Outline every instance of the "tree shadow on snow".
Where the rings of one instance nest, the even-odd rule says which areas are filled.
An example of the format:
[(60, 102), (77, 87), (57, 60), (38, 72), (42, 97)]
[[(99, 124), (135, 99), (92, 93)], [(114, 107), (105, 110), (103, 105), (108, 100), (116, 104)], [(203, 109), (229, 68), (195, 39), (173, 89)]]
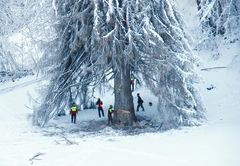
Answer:
[(105, 136), (118, 136), (133, 135), (137, 135), (145, 133), (149, 133), (162, 132), (164, 131), (161, 129), (162, 124), (157, 123), (152, 121), (143, 116), (139, 116), (138, 115), (136, 124), (132, 127), (120, 126), (111, 125), (107, 125), (107, 120), (91, 120), (78, 122), (74, 124), (68, 122), (62, 123), (51, 123), (49, 124), (42, 130), (45, 136), (49, 136), (68, 135), (75, 134), (79, 136), (77, 137), (84, 137)]

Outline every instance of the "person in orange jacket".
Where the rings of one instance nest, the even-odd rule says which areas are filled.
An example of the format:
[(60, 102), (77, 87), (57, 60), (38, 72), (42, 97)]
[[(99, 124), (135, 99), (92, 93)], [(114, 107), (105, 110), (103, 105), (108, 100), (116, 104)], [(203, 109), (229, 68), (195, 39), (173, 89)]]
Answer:
[(134, 89), (134, 84), (135, 80), (134, 82), (135, 79), (133, 74), (131, 74), (130, 77), (131, 90), (133, 93)]

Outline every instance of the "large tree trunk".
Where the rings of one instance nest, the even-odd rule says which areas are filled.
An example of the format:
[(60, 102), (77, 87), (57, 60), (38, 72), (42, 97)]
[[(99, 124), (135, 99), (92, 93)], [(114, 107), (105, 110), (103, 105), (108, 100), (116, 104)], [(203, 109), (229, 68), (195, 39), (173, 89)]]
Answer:
[(114, 90), (115, 100), (114, 111), (115, 109), (114, 116), (114, 124), (124, 126), (132, 126), (134, 122), (136, 119), (134, 111), (133, 98), (131, 90), (130, 81), (130, 69), (129, 65), (126, 65), (122, 64), (120, 70), (114, 71)]

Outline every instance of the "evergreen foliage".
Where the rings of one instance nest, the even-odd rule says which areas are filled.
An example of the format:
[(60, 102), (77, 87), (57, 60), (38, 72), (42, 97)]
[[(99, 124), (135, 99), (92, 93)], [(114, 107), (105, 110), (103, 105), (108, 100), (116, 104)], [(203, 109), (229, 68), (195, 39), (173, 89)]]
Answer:
[(236, 36), (236, 34), (239, 38), (239, 29), (238, 31), (240, 24), (240, 5), (239, 0), (197, 0), (198, 4), (198, 8), (200, 12), (201, 21), (202, 23), (203, 29), (213, 36), (220, 35), (228, 34), (232, 36)]

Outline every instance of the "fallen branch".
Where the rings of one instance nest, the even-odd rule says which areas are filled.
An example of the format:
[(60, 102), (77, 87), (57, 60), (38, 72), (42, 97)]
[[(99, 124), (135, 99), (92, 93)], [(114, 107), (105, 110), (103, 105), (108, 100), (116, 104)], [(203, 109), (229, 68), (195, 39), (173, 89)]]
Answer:
[(28, 160), (31, 161), (31, 165), (32, 165), (34, 160), (42, 160), (38, 158), (40, 156), (45, 154), (40, 152), (36, 154), (31, 158)]
[(73, 145), (74, 144), (78, 145), (78, 143), (70, 140), (64, 136), (61, 137), (65, 139), (63, 140), (65, 140), (67, 144)]
[(30, 106), (24, 105), (25, 107), (33, 111), (33, 108), (28, 107)]
[(209, 68), (204, 68), (200, 70), (205, 71), (206, 71), (214, 69), (223, 69), (228, 67), (211, 67)]

